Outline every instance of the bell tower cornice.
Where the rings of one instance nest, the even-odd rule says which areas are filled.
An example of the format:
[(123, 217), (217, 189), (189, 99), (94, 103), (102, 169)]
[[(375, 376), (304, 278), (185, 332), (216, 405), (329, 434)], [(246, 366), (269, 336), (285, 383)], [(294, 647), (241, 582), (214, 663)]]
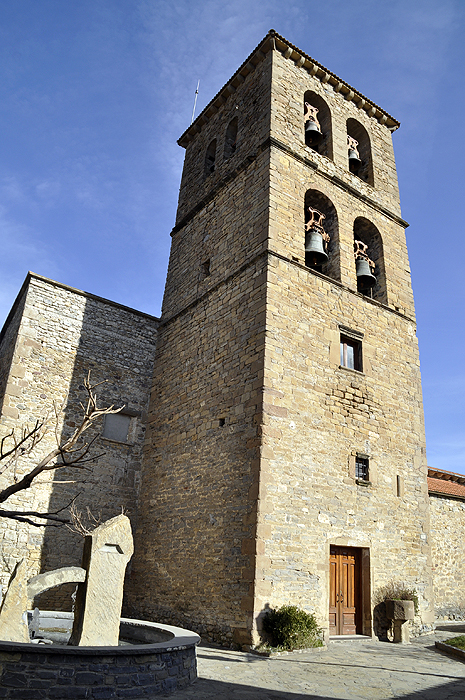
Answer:
[(376, 119), (380, 124), (384, 125), (392, 132), (399, 128), (400, 124), (395, 118), (336, 75), (292, 44), (274, 30), (270, 30), (264, 38), (224, 86), (220, 90), (178, 140), (179, 145), (186, 148), (212, 116), (226, 103), (229, 98), (262, 61), (270, 51), (277, 50), (287, 59), (291, 60), (300, 68), (307, 71), (309, 75), (318, 79), (324, 84), (330, 85), (336, 93), (340, 93), (348, 101), (352, 102), (370, 117)]

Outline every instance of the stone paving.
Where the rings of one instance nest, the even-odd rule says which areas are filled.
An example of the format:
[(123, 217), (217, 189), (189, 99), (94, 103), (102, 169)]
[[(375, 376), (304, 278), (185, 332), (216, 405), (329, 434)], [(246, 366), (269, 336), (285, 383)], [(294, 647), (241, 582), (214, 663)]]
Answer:
[(198, 646), (198, 680), (193, 686), (168, 696), (172, 700), (307, 700), (311, 698), (322, 700), (333, 698), (344, 700), (386, 700), (392, 698), (402, 698), (406, 700), (465, 700), (465, 663), (435, 651), (434, 643), (465, 632), (465, 624), (440, 626), (435, 634), (415, 639), (408, 645), (398, 645), (385, 642), (365, 641), (333, 641), (327, 649), (293, 653), (269, 658), (207, 646)]

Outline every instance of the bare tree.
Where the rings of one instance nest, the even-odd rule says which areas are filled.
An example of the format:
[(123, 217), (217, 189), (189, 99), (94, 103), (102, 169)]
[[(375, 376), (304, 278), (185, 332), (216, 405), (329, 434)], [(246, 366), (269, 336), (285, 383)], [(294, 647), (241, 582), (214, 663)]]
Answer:
[[(63, 410), (54, 408), (53, 415), (36, 421), (33, 427), (25, 427), (17, 434), (14, 429), (0, 441), (0, 475), (12, 467), (16, 470), (20, 458), (34, 458), (34, 453), (48, 431), (53, 420), (57, 446), (40, 460), (30, 471), (21, 478), (13, 477), (13, 483), (0, 492), (0, 503), (4, 503), (10, 497), (31, 487), (35, 479), (44, 472), (67, 468), (88, 469), (87, 464), (103, 455), (90, 455), (89, 451), (96, 437), (88, 442), (82, 442), (82, 435), (99, 419), (108, 414), (117, 413), (122, 410), (122, 407), (116, 409), (112, 406), (103, 408), (98, 407), (95, 390), (102, 382), (91, 386), (90, 371), (83, 384), (87, 393), (87, 404), (80, 403), (82, 414), (81, 422), (69, 438), (61, 439), (58, 426), (59, 417)], [(0, 516), (31, 524), (38, 527), (49, 525), (58, 526), (69, 523), (71, 518), (61, 514), (74, 503), (76, 495), (68, 504), (57, 510), (44, 512), (0, 509)], [(46, 522), (38, 522), (30, 518), (37, 518)]]

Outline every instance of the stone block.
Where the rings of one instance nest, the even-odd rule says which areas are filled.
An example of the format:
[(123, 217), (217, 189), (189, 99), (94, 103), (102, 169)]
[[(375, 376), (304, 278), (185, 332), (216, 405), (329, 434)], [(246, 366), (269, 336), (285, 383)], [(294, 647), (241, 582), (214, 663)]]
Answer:
[(16, 565), (10, 580), (8, 588), (4, 596), (0, 609), (0, 639), (4, 641), (29, 643), (29, 634), (26, 616), (27, 616), (27, 583), (26, 578), (27, 564), (26, 560), (22, 560)]
[(27, 675), (22, 673), (9, 672), (5, 672), (2, 676), (2, 685), (13, 688), (23, 688), (27, 686)]
[(414, 602), (407, 600), (386, 600), (386, 615), (389, 620), (413, 620), (415, 615)]
[(99, 526), (85, 538), (82, 567), (88, 572), (85, 582), (79, 584), (76, 599), (73, 629), (70, 641), (70, 645), (103, 646), (118, 645), (119, 628), (123, 593), (124, 576), (127, 564), (133, 553), (133, 542), (130, 522), (128, 516), (120, 515)]
[(37, 595), (51, 588), (67, 583), (76, 583), (84, 582), (86, 577), (86, 571), (80, 567), (65, 567), (44, 573), (29, 579), (27, 589), (28, 598), (32, 599)]
[(395, 643), (399, 643), (406, 644), (410, 643), (410, 626), (408, 621), (401, 619), (394, 619), (393, 624), (393, 637), (392, 641)]

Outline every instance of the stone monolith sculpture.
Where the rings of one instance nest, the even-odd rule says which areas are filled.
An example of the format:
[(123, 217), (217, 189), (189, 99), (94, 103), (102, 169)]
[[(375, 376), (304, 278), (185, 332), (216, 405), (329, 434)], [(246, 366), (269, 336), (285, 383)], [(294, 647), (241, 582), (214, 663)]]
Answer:
[(8, 588), (3, 599), (0, 609), (0, 638), (3, 641), (18, 642), (29, 642), (29, 636), (27, 620), (27, 605), (28, 597), (27, 593), (26, 566), (26, 561), (22, 560), (17, 563), (10, 579)]
[(85, 538), (82, 565), (87, 572), (86, 580), (78, 585), (75, 607), (73, 629), (69, 644), (77, 646), (102, 646), (118, 645), (119, 628), (122, 603), (124, 577), (127, 564), (133, 553), (133, 541), (130, 522), (127, 516), (121, 515), (106, 521)]

